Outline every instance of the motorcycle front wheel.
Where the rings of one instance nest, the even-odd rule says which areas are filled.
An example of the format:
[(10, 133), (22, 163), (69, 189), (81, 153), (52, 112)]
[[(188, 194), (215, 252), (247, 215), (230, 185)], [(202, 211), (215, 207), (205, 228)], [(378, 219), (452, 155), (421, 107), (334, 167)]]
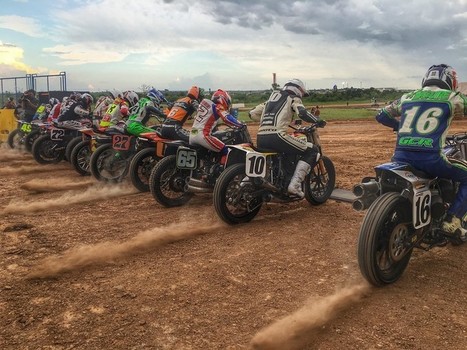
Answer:
[(92, 153), (90, 147), (90, 143), (87, 139), (77, 144), (72, 150), (70, 158), (70, 162), (78, 173), (83, 176), (90, 175), (90, 160)]
[(25, 147), (28, 152), (32, 152), (32, 147), (36, 139), (42, 135), (41, 132), (42, 131), (37, 129), (32, 131), (26, 135), (24, 145), (25, 143)]
[(23, 144), (23, 140), (25, 136), (23, 132), (22, 131), (18, 129), (13, 129), (9, 134), (7, 139), (7, 143), (11, 149), (17, 149), (21, 148)]
[(234, 164), (223, 171), (217, 180), (214, 187), (213, 198), (213, 203), (218, 216), (225, 222), (232, 225), (235, 224), (250, 222), (259, 212), (263, 203), (261, 195), (255, 195), (257, 189), (250, 179), (245, 174), (245, 164)]
[(112, 144), (103, 144), (94, 151), (90, 159), (90, 170), (93, 177), (100, 181), (112, 183), (121, 182), (127, 174), (129, 160), (122, 156), (122, 154), (112, 148)]
[(144, 192), (150, 192), (149, 180), (152, 170), (157, 163), (161, 158), (156, 156), (155, 147), (150, 148), (145, 148), (138, 152), (133, 158), (130, 164), (129, 169), (130, 178), (132, 183), (139, 191)]
[(65, 149), (54, 141), (50, 139), (50, 135), (44, 134), (36, 139), (33, 145), (32, 149), (32, 153), (35, 160), (40, 164), (48, 164), (57, 163), (63, 160), (65, 156)]
[(192, 198), (194, 194), (185, 190), (188, 179), (190, 175), (190, 171), (177, 168), (176, 165), (176, 155), (172, 155), (162, 158), (152, 169), (149, 181), (150, 191), (156, 201), (166, 207), (172, 207), (181, 206), (187, 203)]
[(335, 187), (336, 174), (333, 162), (326, 156), (322, 156), (316, 165), (311, 171), (304, 181), (305, 185), (305, 197), (310, 204), (315, 205), (319, 205), (325, 203), (330, 197)]
[(411, 206), (409, 201), (396, 192), (388, 192), (377, 198), (372, 204), (368, 210), (363, 220), (358, 239), (358, 247), (357, 252), (360, 271), (367, 281), (376, 286), (384, 286), (395, 282), (401, 277), (409, 262), (413, 249), (410, 239), (414, 230), (411, 218)]

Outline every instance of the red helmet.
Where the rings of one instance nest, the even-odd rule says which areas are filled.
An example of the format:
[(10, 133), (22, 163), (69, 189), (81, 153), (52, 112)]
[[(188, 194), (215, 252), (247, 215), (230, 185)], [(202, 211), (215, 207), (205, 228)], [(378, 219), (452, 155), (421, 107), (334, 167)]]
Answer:
[(217, 91), (212, 94), (211, 100), (216, 104), (220, 104), (225, 110), (229, 109), (232, 103), (231, 97), (230, 96), (226, 91), (219, 89)]

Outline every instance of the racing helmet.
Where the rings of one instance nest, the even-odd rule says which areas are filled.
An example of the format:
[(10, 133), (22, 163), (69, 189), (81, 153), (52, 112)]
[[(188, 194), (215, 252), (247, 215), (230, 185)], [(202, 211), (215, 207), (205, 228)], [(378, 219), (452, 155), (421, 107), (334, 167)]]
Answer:
[(86, 107), (90, 107), (93, 102), (93, 97), (89, 93), (85, 93), (81, 95), (80, 99), (85, 103)]
[(161, 92), (153, 87), (148, 90), (147, 97), (151, 99), (156, 105), (158, 105), (165, 101), (166, 101), (165, 97), (162, 92)]
[(56, 98), (50, 98), (49, 100), (49, 104), (52, 106), (56, 105), (57, 104), (61, 102)]
[(111, 97), (115, 100), (118, 98), (123, 99), (124, 97), (124, 93), (122, 91), (115, 89), (113, 89), (110, 93)]
[(225, 91), (221, 89), (218, 89), (218, 90), (214, 92), (211, 98), (212, 102), (216, 104), (220, 104), (225, 110), (229, 110), (232, 103), (232, 100), (229, 94)]
[(425, 74), (422, 80), (422, 87), (431, 86), (436, 86), (442, 89), (452, 90), (453, 91), (457, 90), (458, 86), (457, 74), (455, 70), (451, 66), (444, 64), (437, 65), (432, 65)]
[(139, 99), (139, 98), (138, 94), (134, 91), (129, 90), (124, 93), (124, 100), (128, 101), (129, 107), (132, 107), (138, 103)]
[(199, 102), (204, 98), (204, 94), (203, 89), (200, 88), (196, 86), (193, 86), (188, 90), (187, 95), (187, 96), (192, 98), (198, 101)]
[(304, 83), (299, 79), (291, 79), (285, 83), (282, 89), (283, 90), (289, 91), (300, 98), (303, 97), (309, 96), (309, 94), (306, 89)]

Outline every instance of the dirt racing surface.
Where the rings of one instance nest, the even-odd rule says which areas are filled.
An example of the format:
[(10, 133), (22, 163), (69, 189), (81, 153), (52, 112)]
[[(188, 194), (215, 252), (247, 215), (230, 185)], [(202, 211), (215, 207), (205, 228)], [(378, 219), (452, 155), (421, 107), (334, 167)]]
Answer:
[[(157, 204), (149, 193), (137, 193), (129, 183), (110, 186), (77, 174), (67, 162), (47, 166), (37, 164), (30, 154), (9, 150), (3, 146), (0, 150), (0, 349), (340, 349), (467, 349), (467, 276), (466, 267), (467, 245), (436, 248), (430, 251), (415, 251), (403, 277), (396, 284), (383, 288), (369, 287), (360, 275), (356, 255), (357, 236), (364, 213), (354, 211), (349, 203), (331, 200), (320, 206), (310, 206), (305, 200), (291, 204), (266, 204), (253, 221), (245, 225), (227, 226), (217, 218), (210, 195), (197, 195), (184, 207), (164, 208)], [(395, 139), (393, 132), (373, 121), (331, 122), (320, 131), (324, 152), (333, 160), (337, 173), (337, 188), (350, 189), (365, 176), (373, 176), (373, 166), (390, 160)], [(467, 131), (467, 121), (455, 121), (451, 131)], [(256, 125), (248, 127), (255, 135)]]

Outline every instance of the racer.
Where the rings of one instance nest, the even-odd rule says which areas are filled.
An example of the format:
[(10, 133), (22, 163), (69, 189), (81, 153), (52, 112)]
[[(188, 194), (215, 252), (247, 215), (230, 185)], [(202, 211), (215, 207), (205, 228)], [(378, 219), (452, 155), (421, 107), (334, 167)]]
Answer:
[(35, 96), (36, 93), (34, 89), (30, 89), (26, 91), (25, 91), (19, 100), (21, 106), (24, 112), (23, 116), (23, 120), (26, 122), (30, 123), (32, 121), (37, 109), (40, 106), (39, 101)]
[(293, 79), (286, 82), (281, 90), (273, 91), (269, 98), (266, 102), (259, 105), (249, 112), (250, 118), (254, 120), (260, 120), (260, 124), (257, 135), (257, 144), (258, 148), (268, 149), (289, 154), (298, 154), (302, 156), (298, 162), (288, 188), (288, 192), (293, 195), (298, 197), (303, 198), (302, 183), (306, 176), (316, 164), (320, 157), (319, 149), (316, 146), (288, 133), (289, 126), (292, 121), (294, 114), (304, 121), (312, 123), (318, 122), (318, 127), (323, 127), (327, 123), (307, 111), (302, 102), (302, 97), (308, 96), (304, 83), (299, 79)]
[(62, 104), (61, 108), (61, 112), (57, 119), (57, 122), (59, 126), (75, 128), (77, 127), (81, 127), (82, 122), (91, 121), (90, 112), (91, 114), (91, 106), (93, 101), (93, 97), (88, 93), (83, 93), (77, 101), (71, 97), (66, 100), (65, 105)]
[(186, 96), (179, 99), (175, 102), (161, 128), (161, 136), (170, 139), (178, 139), (189, 143), (190, 132), (182, 127), (187, 119), (191, 117), (193, 113), (197, 111), (199, 104), (203, 98), (202, 90), (196, 86), (192, 86), (188, 91)]
[(458, 83), (456, 71), (450, 65), (441, 64), (431, 66), (427, 71), (422, 80), (421, 89), (404, 94), (401, 98), (384, 107), (375, 117), (378, 122), (397, 131), (397, 142), (392, 160), (407, 163), (431, 176), (450, 179), (460, 184), (455, 199), (447, 212), (447, 216), (442, 226), (442, 230), (446, 233), (453, 236), (459, 234), (462, 240), (467, 240), (467, 231), (466, 227), (467, 215), (467, 163), (448, 158), (442, 153), (450, 124), (455, 116), (467, 116), (467, 97), (457, 91)]
[[(162, 92), (152, 87), (148, 92), (146, 97), (141, 98), (135, 106), (135, 107), (131, 109), (131, 113), (126, 123), (126, 129), (127, 133), (137, 136), (146, 132), (155, 132), (155, 129), (146, 126), (150, 123), (152, 114), (165, 120), (166, 116), (161, 108), (161, 102), (167, 102)], [(135, 98), (130, 96), (127, 98)]]
[[(111, 126), (116, 126), (120, 122), (129, 116), (130, 111), (129, 110), (133, 105), (133, 101), (130, 105), (130, 101), (125, 99), (125, 93), (114, 89), (111, 93), (114, 100), (109, 104), (102, 117), (99, 123), (99, 130), (104, 131)], [(104, 109), (104, 105), (100, 108)], [(137, 98), (137, 93), (134, 93), (136, 96)]]
[(213, 131), (221, 121), (225, 123), (228, 126), (236, 128), (245, 128), (246, 125), (238, 121), (235, 117), (230, 114), (231, 98), (227, 91), (219, 89), (213, 93), (211, 99), (204, 98), (199, 105), (189, 137), (189, 143), (192, 145), (200, 145), (212, 151), (221, 153), (222, 155), (221, 164), (223, 165), (225, 161), (225, 157), (228, 151), (228, 149), (223, 142), (213, 135)]
[(57, 119), (60, 113), (61, 107), (61, 103), (59, 99), (55, 98), (51, 98), (49, 101), (52, 107), (48, 115), (47, 116), (47, 122), (51, 122)]

